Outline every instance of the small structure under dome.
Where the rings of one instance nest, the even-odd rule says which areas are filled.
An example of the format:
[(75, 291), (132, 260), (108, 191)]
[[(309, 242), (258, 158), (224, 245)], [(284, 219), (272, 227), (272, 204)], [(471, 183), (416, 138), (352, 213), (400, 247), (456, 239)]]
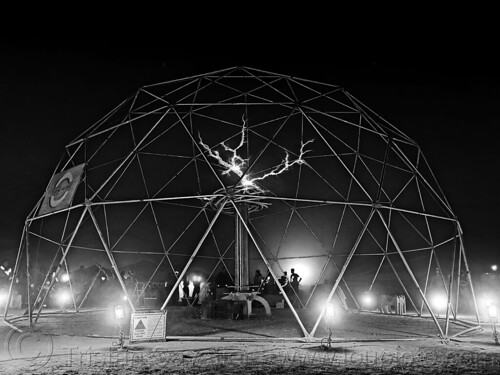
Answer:
[[(72, 273), (85, 263), (98, 265), (99, 279), (113, 278), (120, 293), (127, 296), (130, 310), (137, 311), (139, 298), (151, 283), (169, 281), (159, 309), (166, 309), (177, 297), (178, 285), (193, 272), (202, 274), (208, 286), (223, 269), (230, 276), (232, 291), (252, 294), (253, 272), (258, 269), (272, 277), (285, 304), (293, 313), (306, 341), (314, 339), (328, 303), (342, 287), (348, 309), (367, 310), (363, 295), (404, 295), (406, 313), (433, 319), (439, 337), (449, 338), (449, 322), (460, 322), (466, 332), (481, 327), (460, 225), (419, 145), (340, 86), (244, 67), (234, 67), (190, 77), (144, 86), (64, 147), (64, 154), (38, 204), (27, 217), (14, 272), (27, 279), (25, 285), (37, 284), (29, 295), (26, 317), (32, 325), (37, 321), (60, 272)], [(127, 270), (140, 259), (154, 265), (132, 294), (126, 285)], [(277, 279), (293, 268), (303, 278), (299, 290), (284, 291)], [(90, 284), (78, 299), (74, 296), (66, 311), (79, 311)], [(314, 322), (304, 322), (296, 311), (316, 308)], [(435, 292), (445, 296), (444, 310), (438, 312), (431, 302)], [(43, 270), (43, 277), (34, 278), (34, 269)]]

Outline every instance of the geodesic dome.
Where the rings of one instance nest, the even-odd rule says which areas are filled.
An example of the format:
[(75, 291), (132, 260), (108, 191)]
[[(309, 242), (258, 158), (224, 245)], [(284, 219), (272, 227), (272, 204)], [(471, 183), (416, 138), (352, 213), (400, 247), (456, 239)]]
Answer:
[[(121, 273), (139, 261), (150, 261), (154, 268), (140, 267), (143, 283), (167, 280), (176, 287), (185, 274), (201, 271), (209, 282), (222, 270), (226, 270), (237, 288), (243, 289), (252, 283), (253, 271), (258, 269), (275, 279), (293, 268), (303, 278), (296, 308), (307, 308), (329, 299), (342, 287), (349, 308), (363, 309), (362, 294), (370, 292), (405, 295), (408, 310), (418, 315), (430, 314), (441, 334), (445, 335), (430, 301), (431, 293), (439, 289), (448, 297), (447, 314), (456, 318), (462, 293), (473, 293), (459, 223), (418, 144), (341, 87), (246, 67), (234, 67), (191, 77), (144, 86), (67, 145), (64, 155), (38, 204), (28, 217), (16, 269), (17, 274), (23, 270), (23, 254), (35, 254), (46, 270), (37, 282), (45, 285), (52, 270), (73, 270), (83, 263), (104, 265), (121, 281)], [(312, 335), (324, 313), (321, 309), (314, 326), (303, 326), (304, 335)], [(33, 311), (40, 311), (44, 293), (31, 301)]]

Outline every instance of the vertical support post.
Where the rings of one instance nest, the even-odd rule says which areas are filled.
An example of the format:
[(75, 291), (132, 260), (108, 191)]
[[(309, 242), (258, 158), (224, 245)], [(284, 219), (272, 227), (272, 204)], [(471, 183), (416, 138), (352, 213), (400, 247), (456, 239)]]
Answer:
[(241, 215), (235, 214), (235, 282), (236, 290), (241, 291), (248, 286), (249, 280), (249, 266), (248, 243), (248, 235), (244, 225), (248, 223), (248, 203), (243, 202), (236, 204)]
[[(449, 324), (449, 318), (450, 309), (452, 309), (451, 300), (455, 268), (455, 260), (457, 249), (457, 237), (456, 235), (454, 241), (453, 246), (453, 250), (452, 261), (449, 278), (449, 284), (447, 292), (447, 303), (446, 316), (445, 333), (446, 337), (448, 336)], [(455, 318), (456, 320), (456, 316), (454, 316)]]
[(455, 314), (458, 315), (458, 307), (460, 290), (461, 276), (461, 268), (462, 254), (459, 248), (458, 255), (459, 255), (457, 265), (457, 288), (456, 292), (455, 309)]
[(31, 328), (32, 324), (32, 311), (31, 307), (30, 288), (31, 281), (30, 274), (30, 268), (29, 247), (29, 228), (28, 230), (29, 225), (25, 225), (26, 241), (26, 276), (27, 302), (26, 300), (27, 305), (27, 309), (29, 325)]
[(471, 289), (471, 293), (473, 298), (477, 322), (480, 323), (479, 311), (478, 310), (477, 301), (475, 295), (471, 277), (470, 270), (465, 253), (465, 251), (463, 243), (462, 231), (463, 230), (459, 229), (460, 249), (463, 259), (466, 270), (468, 277), (469, 284)]

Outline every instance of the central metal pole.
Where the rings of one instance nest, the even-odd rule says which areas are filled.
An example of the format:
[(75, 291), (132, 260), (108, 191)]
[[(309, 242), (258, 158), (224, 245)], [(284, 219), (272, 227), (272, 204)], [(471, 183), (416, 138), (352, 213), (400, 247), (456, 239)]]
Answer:
[(245, 224), (248, 224), (248, 203), (243, 202), (235, 204), (240, 214), (235, 213), (235, 286), (237, 291), (247, 290), (249, 283), (249, 266), (248, 243), (248, 235)]

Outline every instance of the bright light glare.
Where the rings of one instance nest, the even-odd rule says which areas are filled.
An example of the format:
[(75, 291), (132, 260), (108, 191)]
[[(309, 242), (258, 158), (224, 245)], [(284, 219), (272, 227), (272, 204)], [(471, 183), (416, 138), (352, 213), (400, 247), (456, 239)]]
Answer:
[(65, 290), (64, 291), (60, 291), (57, 295), (57, 300), (59, 304), (64, 304), (70, 301), (71, 296), (69, 292)]
[(106, 279), (105, 275), (104, 277), (103, 275), (101, 278), (102, 281), (105, 281)]
[(330, 302), (326, 304), (325, 317), (325, 318), (327, 321), (328, 322), (333, 322), (333, 321), (335, 317), (335, 311), (334, 304), (331, 302)]
[(241, 179), (241, 184), (243, 187), (247, 187), (254, 186), (254, 185), (253, 181), (249, 180), (247, 176), (243, 176), (242, 181)]
[(491, 266), (491, 268), (493, 271), (497, 271), (498, 268), (496, 264), (495, 264)]
[(362, 297), (362, 304), (367, 307), (372, 307), (374, 304), (374, 299), (372, 295), (368, 293), (365, 293)]
[(129, 300), (127, 299), (129, 298), (125, 295), (123, 295), (122, 299), (125, 301)]
[(122, 305), (116, 305), (114, 309), (115, 317), (116, 320), (119, 320), (124, 319), (124, 310)]
[[(301, 279), (300, 284), (301, 285), (305, 285), (312, 281), (317, 275), (315, 274), (316, 270), (317, 272), (316, 263), (313, 262), (309, 262), (303, 261), (298, 264), (291, 264), (290, 268), (294, 268), (296, 274), (298, 274)], [(290, 277), (291, 272), (288, 272), (288, 276)], [(296, 251), (294, 250), (292, 249), (292, 251)]]
[(432, 296), (430, 302), (432, 307), (438, 311), (442, 311), (446, 309), (447, 303), (447, 298), (445, 295), (441, 294), (434, 294), (436, 295)]
[(2, 305), (7, 300), (8, 296), (8, 294), (6, 293), (0, 293), (0, 305)]
[(62, 282), (66, 282), (69, 281), (69, 277), (70, 278), (68, 274), (64, 273), (63, 275), (62, 273), (61, 280)]
[(201, 276), (197, 275), (193, 276), (193, 281), (196, 282), (200, 282), (201, 280)]
[(480, 300), (480, 305), (485, 307), (488, 308), (493, 304), (493, 299), (488, 295), (483, 295)]
[(492, 304), (488, 307), (488, 316), (491, 318), (497, 318), (497, 309), (496, 305)]
[(229, 169), (234, 173), (241, 176), (242, 172), (240, 165), (231, 165)]

